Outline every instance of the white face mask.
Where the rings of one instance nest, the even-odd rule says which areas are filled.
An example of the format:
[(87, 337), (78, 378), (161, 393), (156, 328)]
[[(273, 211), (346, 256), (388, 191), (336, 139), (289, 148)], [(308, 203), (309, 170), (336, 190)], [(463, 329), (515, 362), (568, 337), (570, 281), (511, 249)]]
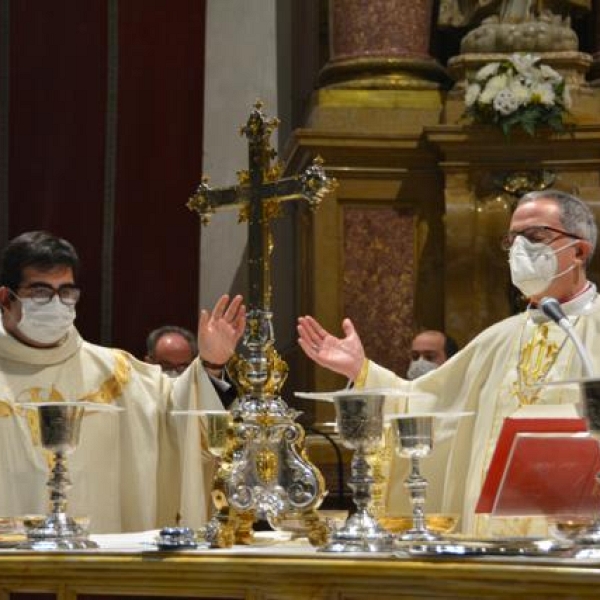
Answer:
[(431, 371), (435, 370), (439, 365), (431, 361), (429, 361), (423, 358), (419, 358), (418, 360), (412, 360), (407, 371), (407, 379), (412, 380), (422, 376)]
[(531, 242), (525, 237), (518, 235), (511, 247), (509, 254), (509, 260), (512, 282), (525, 296), (529, 297), (543, 293), (551, 284), (554, 280), (575, 268), (574, 264), (557, 274), (558, 264), (557, 253), (575, 245), (577, 240), (555, 251), (548, 244)]
[(178, 370), (174, 369), (165, 369), (161, 372), (171, 379), (175, 379), (179, 377), (181, 373)]
[(67, 334), (74, 321), (76, 314), (74, 306), (68, 306), (62, 303), (57, 295), (49, 303), (40, 305), (36, 303), (30, 298), (19, 298), (22, 309), (21, 319), (16, 326), (22, 335), (35, 342), (42, 344), (51, 344), (59, 341)]

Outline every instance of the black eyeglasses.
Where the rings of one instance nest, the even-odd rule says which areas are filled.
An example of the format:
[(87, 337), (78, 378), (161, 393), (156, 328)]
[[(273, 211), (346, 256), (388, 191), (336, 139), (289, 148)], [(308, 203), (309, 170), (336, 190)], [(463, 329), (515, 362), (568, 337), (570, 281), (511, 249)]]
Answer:
[(56, 289), (49, 285), (41, 284), (32, 284), (25, 286), (20, 286), (16, 289), (26, 290), (28, 294), (24, 297), (30, 298), (35, 304), (42, 305), (48, 304), (56, 294), (62, 303), (68, 306), (74, 306), (79, 300), (81, 293), (80, 288), (72, 284), (65, 284)]
[(581, 236), (548, 226), (541, 225), (528, 227), (520, 231), (510, 231), (501, 238), (501, 246), (503, 250), (508, 251), (512, 246), (517, 236), (521, 236), (533, 243), (540, 243), (549, 244), (562, 237), (568, 237), (581, 240)]

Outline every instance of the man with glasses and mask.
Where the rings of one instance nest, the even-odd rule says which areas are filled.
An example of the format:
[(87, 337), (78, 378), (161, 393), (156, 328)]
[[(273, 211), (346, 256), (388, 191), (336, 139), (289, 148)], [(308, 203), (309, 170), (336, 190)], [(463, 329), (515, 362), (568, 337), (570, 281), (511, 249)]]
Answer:
[[(415, 410), (472, 411), (473, 416), (457, 420), (437, 419), (435, 451), (422, 464), (427, 477), (436, 486), (437, 494), (428, 494), (428, 509), (461, 514), (461, 531), (478, 535), (520, 535), (543, 534), (547, 525), (543, 519), (501, 519), (475, 514), (475, 508), (504, 419), (520, 411), (536, 411), (540, 405), (554, 405), (545, 409), (557, 416), (576, 416), (574, 405), (578, 400), (578, 389), (562, 387), (533, 387), (537, 383), (582, 377), (582, 366), (574, 347), (562, 330), (536, 307), (544, 296), (556, 298), (592, 356), (596, 372), (600, 372), (600, 304), (595, 285), (587, 279), (586, 270), (595, 249), (597, 230), (593, 216), (587, 205), (576, 197), (558, 191), (546, 190), (525, 195), (518, 203), (501, 246), (507, 251), (512, 282), (530, 299), (525, 313), (510, 317), (486, 329), (443, 365), (412, 382), (402, 379), (366, 358), (359, 336), (348, 318), (343, 323), (344, 338), (337, 338), (326, 331), (311, 316), (298, 319), (299, 343), (307, 355), (318, 364), (348, 377), (356, 388), (396, 387), (400, 391), (430, 393), (435, 400), (431, 404), (418, 397), (391, 400), (389, 410), (393, 413)], [(408, 512), (405, 487), (406, 465), (394, 454), (389, 477), (387, 508), (390, 515)]]
[(0, 303), (2, 310), (0, 329), (0, 465), (0, 515), (47, 513), (48, 462), (39, 442), (39, 430), (32, 415), (18, 406), (19, 401), (74, 400), (111, 404), (125, 409), (121, 412), (88, 412), (84, 415), (79, 444), (69, 459), (69, 471), (73, 486), (69, 494), (69, 513), (90, 515), (92, 532), (142, 531), (174, 524), (179, 514), (185, 524), (196, 528), (207, 519), (212, 460), (202, 446), (199, 418), (171, 415), (171, 410), (223, 409), (205, 370), (228, 361), (244, 329), (245, 309), (240, 298), (221, 297), (212, 312), (201, 311), (198, 330), (199, 356), (175, 381), (162, 373), (159, 367), (140, 361), (125, 351), (94, 345), (82, 339), (73, 324), (81, 291), (77, 285), (79, 258), (70, 242), (40, 231), (21, 234), (6, 246), (0, 264)]

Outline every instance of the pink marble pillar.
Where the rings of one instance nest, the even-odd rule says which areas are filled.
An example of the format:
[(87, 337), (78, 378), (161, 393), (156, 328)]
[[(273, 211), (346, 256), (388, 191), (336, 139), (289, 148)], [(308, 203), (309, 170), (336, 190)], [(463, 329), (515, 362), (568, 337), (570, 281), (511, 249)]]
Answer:
[(422, 87), (427, 81), (432, 85), (444, 79), (444, 70), (429, 54), (430, 30), (434, 0), (330, 0), (329, 18), (330, 40), (330, 59), (321, 74), (321, 83), (326, 86), (368, 88)]

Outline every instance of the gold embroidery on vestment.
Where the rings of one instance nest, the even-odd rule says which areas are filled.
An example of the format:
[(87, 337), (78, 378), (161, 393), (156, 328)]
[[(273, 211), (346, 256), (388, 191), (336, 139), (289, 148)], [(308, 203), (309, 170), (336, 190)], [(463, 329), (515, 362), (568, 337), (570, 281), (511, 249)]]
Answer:
[(99, 389), (80, 398), (81, 401), (96, 402), (106, 404), (112, 403), (115, 399), (122, 395), (123, 389), (130, 379), (131, 373), (131, 366), (128, 360), (125, 352), (116, 350), (113, 351), (115, 358), (115, 363), (113, 375), (102, 383)]
[[(115, 361), (113, 372), (108, 379), (103, 382), (98, 389), (87, 394), (76, 400), (109, 404), (121, 395), (125, 386), (129, 382), (131, 375), (131, 367), (126, 352), (114, 349), (113, 353)], [(26, 418), (33, 444), (38, 447), (41, 443), (39, 420), (37, 411), (24, 409), (6, 400), (0, 400), (0, 417), (8, 417), (14, 413)], [(28, 402), (53, 401), (51, 402), (65, 401), (62, 395), (52, 384), (48, 398), (42, 396), (42, 391), (46, 388), (34, 387), (23, 390), (18, 396), (28, 395)], [(46, 452), (46, 460), (50, 459), (52, 453)]]
[(531, 387), (544, 381), (556, 359), (562, 347), (555, 342), (548, 340), (548, 327), (545, 323), (538, 327), (529, 341), (521, 346), (519, 361), (517, 368), (517, 381), (513, 383), (513, 392), (521, 407), (537, 403), (542, 391), (542, 387)]

